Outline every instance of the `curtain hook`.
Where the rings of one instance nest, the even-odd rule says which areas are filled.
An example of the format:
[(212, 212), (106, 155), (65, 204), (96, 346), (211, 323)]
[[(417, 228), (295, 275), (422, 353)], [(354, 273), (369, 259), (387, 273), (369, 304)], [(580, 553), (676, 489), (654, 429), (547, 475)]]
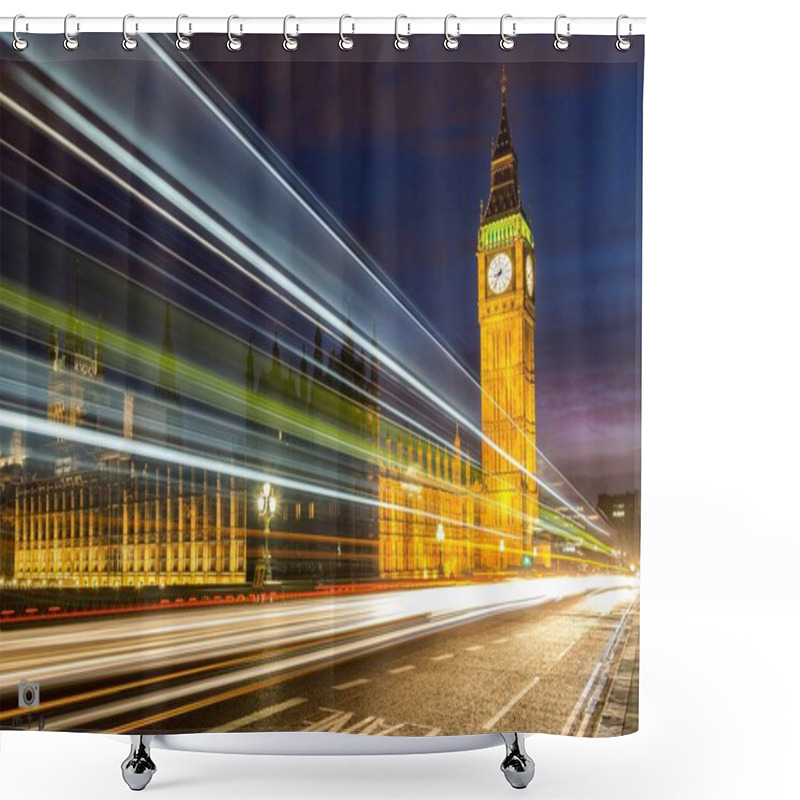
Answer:
[(512, 14), (504, 14), (500, 20), (500, 47), (504, 50), (510, 50), (514, 48), (515, 44), (514, 36), (516, 35), (516, 23), (512, 21), (512, 33), (509, 37), (504, 31), (504, 24), (506, 19), (512, 18)]
[[(291, 15), (287, 15), (284, 19), (284, 39), (283, 46), (286, 51), (293, 51), (297, 49), (299, 43), (297, 38), (291, 37), (288, 32), (288, 24), (290, 20), (294, 20), (297, 18)], [(299, 33), (299, 24), (296, 28), (296, 33)]]
[[(400, 35), (399, 30), (399, 21), (402, 19), (409, 19), (406, 15), (402, 14), (395, 17), (395, 41), (394, 45), (397, 50), (406, 50), (410, 45), (409, 39)], [(406, 36), (410, 36), (410, 23), (406, 23), (408, 28)]]
[[(554, 28), (554, 33), (555, 37), (554, 44), (555, 50), (564, 51), (568, 49), (570, 44), (569, 39), (566, 38), (560, 35), (558, 29), (560, 19), (567, 19), (567, 15), (563, 14), (560, 14), (555, 17)], [(571, 26), (570, 22), (567, 22), (567, 36), (569, 36), (571, 32)]]
[[(134, 15), (128, 14), (123, 17), (122, 30), (123, 35), (122, 46), (125, 50), (130, 51), (134, 50), (138, 45), (138, 40), (127, 35), (127, 21), (130, 19), (135, 19)], [(135, 29), (138, 30), (138, 24), (136, 24)]]
[[(620, 15), (617, 19), (616, 30), (617, 40), (615, 44), (616, 48), (623, 53), (631, 49), (632, 44), (630, 40), (621, 36), (620, 32), (621, 28), (620, 22), (624, 19), (629, 19), (628, 15)], [(629, 22), (628, 27), (628, 35), (632, 34), (632, 26)]]
[(29, 44), (27, 40), (18, 36), (17, 29), (17, 24), (19, 19), (23, 19), (27, 18), (23, 14), (14, 15), (12, 26), (13, 36), (13, 46), (15, 50), (20, 51), (25, 50)]
[[(180, 25), (182, 19), (188, 18), (188, 14), (179, 14), (176, 19), (176, 47), (181, 50), (188, 50), (191, 46), (191, 40), (185, 36), (181, 34)], [(191, 24), (190, 22), (189, 27), (191, 33)]]
[[(345, 14), (340, 17), (339, 26), (339, 33), (340, 37), (339, 44), (340, 49), (345, 50), (351, 50), (354, 46), (354, 40), (350, 37), (345, 36), (343, 32), (343, 24), (345, 19), (352, 19), (351, 15)], [(353, 23), (351, 32), (354, 33), (355, 29), (355, 24)]]
[[(79, 42), (77, 38), (70, 35), (68, 30), (69, 20), (75, 18), (77, 15), (69, 13), (64, 17), (64, 40), (63, 45), (66, 50), (73, 51), (79, 46)], [(79, 23), (76, 27), (76, 31), (79, 30)]]
[[(449, 14), (445, 17), (444, 24), (444, 47), (448, 50), (452, 51), (459, 47), (459, 42), (458, 37), (460, 34), (460, 22), (459, 22), (456, 14)], [(456, 35), (452, 36), (448, 31), (448, 24), (451, 19), (456, 19)]]
[[(228, 40), (226, 45), (230, 52), (238, 52), (242, 47), (242, 40), (232, 35), (232, 21), (240, 18), (236, 15), (232, 15), (228, 17), (227, 26), (227, 32)], [(240, 33), (243, 27), (240, 24)]]

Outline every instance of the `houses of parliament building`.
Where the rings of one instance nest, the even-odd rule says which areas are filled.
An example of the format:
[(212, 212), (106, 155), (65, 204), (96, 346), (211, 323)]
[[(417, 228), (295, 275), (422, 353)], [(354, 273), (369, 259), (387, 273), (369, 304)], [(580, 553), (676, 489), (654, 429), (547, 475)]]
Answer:
[[(482, 440), (479, 465), (463, 451), (458, 429), (449, 448), (403, 430), (381, 419), (379, 364), (354, 346), (347, 336), (325, 361), (321, 332), (317, 328), (313, 356), (295, 368), (283, 361), (276, 337), (270, 360), (258, 373), (254, 350), (248, 347), (245, 371), (247, 453), (264, 453), (262, 464), (302, 462), (323, 468), (348, 497), (363, 496), (365, 503), (280, 486), (274, 514), (265, 522), (257, 483), (234, 474), (57, 440), (48, 444), (46, 468), (30, 469), (23, 459), (15, 459), (3, 479), (3, 525), (14, 532), (13, 579), (22, 584), (74, 587), (205, 586), (242, 585), (253, 581), (256, 565), (267, 555), (273, 580), (319, 580), (418, 579), (495, 573), (529, 563), (537, 539), (538, 491), (530, 476), (536, 472), (534, 329), (535, 315), (535, 253), (531, 229), (521, 201), (517, 162), (506, 108), (506, 79), (503, 71), (499, 132), (492, 146), (489, 201), (482, 206), (477, 241)], [(66, 331), (50, 331), (46, 418), (62, 424), (108, 430), (108, 405), (119, 405), (117, 436), (135, 440), (145, 430), (148, 439), (179, 451), (184, 412), (172, 342), (172, 316), (167, 305), (157, 383), (151, 400), (105, 388), (102, 328), (90, 337), (72, 317)], [(267, 395), (309, 414), (324, 414), (335, 425), (372, 444), (375, 458), (357, 458), (271, 429), (257, 413), (259, 397)], [(344, 399), (326, 404), (326, 392)]]

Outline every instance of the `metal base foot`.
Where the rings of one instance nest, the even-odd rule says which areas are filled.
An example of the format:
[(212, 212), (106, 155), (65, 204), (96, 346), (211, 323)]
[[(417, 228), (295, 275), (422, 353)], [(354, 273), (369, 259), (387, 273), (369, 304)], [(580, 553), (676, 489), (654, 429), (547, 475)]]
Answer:
[(501, 765), (501, 769), (510, 785), (517, 789), (524, 789), (534, 777), (535, 767), (534, 762), (526, 752), (522, 734), (516, 733), (501, 733), (506, 746), (506, 756)]
[(123, 779), (132, 790), (139, 791), (145, 788), (149, 783), (157, 768), (150, 755), (150, 745), (154, 737), (153, 735), (130, 735), (131, 743), (131, 750), (129, 755), (121, 765)]

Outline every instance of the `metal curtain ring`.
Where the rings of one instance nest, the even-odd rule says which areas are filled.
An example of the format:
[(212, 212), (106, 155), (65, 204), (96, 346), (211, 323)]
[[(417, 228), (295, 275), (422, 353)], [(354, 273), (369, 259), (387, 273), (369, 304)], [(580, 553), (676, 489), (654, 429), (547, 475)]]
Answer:
[(510, 50), (514, 48), (515, 44), (514, 36), (516, 35), (516, 23), (512, 21), (512, 32), (510, 37), (504, 31), (504, 24), (506, 19), (512, 18), (512, 14), (504, 14), (500, 20), (500, 47), (504, 50)]
[[(555, 38), (554, 43), (555, 50), (564, 51), (568, 49), (570, 44), (569, 40), (559, 34), (559, 20), (568, 18), (565, 14), (560, 14), (555, 17), (554, 28), (554, 34)], [(567, 36), (569, 36), (571, 31), (571, 25), (568, 21), (567, 26)]]
[[(129, 19), (136, 18), (131, 14), (126, 14), (123, 19), (122, 28), (123, 38), (121, 43), (123, 48), (128, 51), (134, 50), (138, 45), (138, 41), (134, 38), (128, 36), (127, 31), (127, 22)], [(138, 24), (135, 28), (138, 29)]]
[[(459, 46), (459, 42), (458, 37), (460, 33), (460, 23), (457, 19), (457, 15), (453, 14), (449, 14), (445, 17), (444, 24), (444, 47), (448, 50), (456, 50)], [(454, 36), (450, 35), (448, 31), (448, 24), (451, 19), (456, 19), (456, 35)]]
[[(402, 19), (407, 19), (407, 16), (400, 14), (395, 19), (395, 40), (394, 45), (397, 50), (406, 50), (410, 45), (409, 39), (400, 35), (399, 30), (399, 21)], [(407, 36), (410, 36), (410, 23), (407, 23)]]
[(14, 16), (12, 25), (13, 37), (13, 46), (15, 50), (20, 51), (25, 50), (29, 44), (27, 40), (18, 36), (17, 29), (17, 24), (19, 19), (25, 19), (24, 15), (19, 14)]
[[(624, 52), (630, 50), (632, 44), (630, 40), (621, 36), (620, 30), (621, 26), (620, 24), (623, 19), (629, 19), (628, 15), (621, 15), (617, 18), (616, 29), (617, 40), (615, 46), (619, 51)], [(628, 27), (628, 34), (630, 35), (632, 31), (632, 26), (629, 22)]]
[[(230, 52), (236, 52), (242, 49), (242, 40), (232, 35), (232, 21), (240, 18), (236, 15), (232, 15), (228, 17), (227, 26), (227, 32), (228, 40), (226, 45)], [(240, 33), (242, 28), (240, 24)]]
[[(352, 19), (351, 15), (345, 14), (340, 17), (339, 26), (339, 33), (340, 37), (339, 44), (340, 49), (345, 50), (351, 50), (354, 46), (354, 40), (350, 37), (345, 36), (343, 32), (344, 19)], [(355, 32), (355, 24), (353, 23), (351, 32)]]
[[(64, 38), (63, 47), (69, 51), (74, 51), (79, 46), (79, 42), (77, 38), (70, 35), (68, 30), (69, 20), (75, 18), (76, 14), (67, 14), (64, 19)], [(75, 30), (79, 29), (78, 25)]]
[[(284, 19), (284, 25), (283, 29), (284, 33), (284, 39), (283, 46), (285, 50), (290, 51), (296, 50), (299, 44), (297, 39), (290, 36), (288, 32), (288, 24), (290, 20), (294, 20), (297, 18), (291, 15), (287, 15)], [(299, 33), (299, 24), (296, 27), (296, 33)]]
[[(176, 19), (176, 47), (181, 50), (188, 50), (191, 46), (191, 40), (182, 34), (180, 30), (181, 19), (188, 18), (188, 14), (179, 14)], [(191, 22), (189, 28), (191, 33)]]

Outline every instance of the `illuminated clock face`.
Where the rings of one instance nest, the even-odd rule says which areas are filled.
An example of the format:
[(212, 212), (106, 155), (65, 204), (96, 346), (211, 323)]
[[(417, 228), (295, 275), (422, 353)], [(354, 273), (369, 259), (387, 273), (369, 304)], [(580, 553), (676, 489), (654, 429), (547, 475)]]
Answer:
[(533, 260), (530, 254), (526, 257), (525, 270), (525, 277), (527, 293), (529, 297), (533, 296), (534, 281)]
[(491, 291), (497, 294), (504, 292), (508, 287), (510, 283), (512, 275), (512, 264), (510, 258), (504, 252), (495, 256), (490, 263), (488, 271), (488, 283)]

